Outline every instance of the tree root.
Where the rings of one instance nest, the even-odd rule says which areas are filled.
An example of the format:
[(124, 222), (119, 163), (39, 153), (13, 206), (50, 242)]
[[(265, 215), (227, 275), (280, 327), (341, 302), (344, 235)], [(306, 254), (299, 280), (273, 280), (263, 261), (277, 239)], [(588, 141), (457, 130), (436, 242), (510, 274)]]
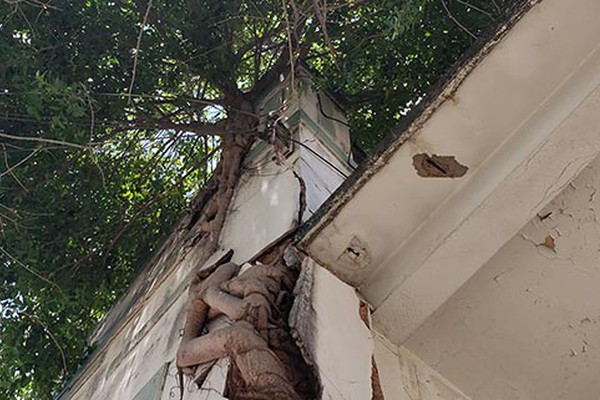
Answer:
[[(306, 385), (308, 370), (292, 340), (287, 324), (288, 304), (284, 299), (291, 293), (294, 282), (294, 273), (283, 264), (265, 265), (258, 263), (236, 277), (240, 267), (232, 263), (224, 263), (204, 279), (197, 277), (190, 286), (188, 312), (181, 344), (177, 353), (177, 366), (184, 374), (192, 374), (196, 366), (228, 357), (232, 365), (228, 378), (228, 394), (232, 400), (286, 399), (299, 400), (312, 398), (316, 384)], [(232, 321), (231, 325), (206, 332), (206, 327), (209, 320), (223, 314)]]

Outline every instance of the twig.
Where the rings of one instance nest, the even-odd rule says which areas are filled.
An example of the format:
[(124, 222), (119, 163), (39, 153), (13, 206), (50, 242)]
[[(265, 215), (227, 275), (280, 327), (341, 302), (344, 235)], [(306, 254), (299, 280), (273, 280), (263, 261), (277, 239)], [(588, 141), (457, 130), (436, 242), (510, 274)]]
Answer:
[(290, 67), (290, 77), (292, 92), (295, 93), (295, 63), (294, 56), (293, 43), (291, 29), (287, 11), (287, 5), (286, 0), (282, 0), (283, 11), (285, 20), (286, 28), (288, 43), (289, 59)]
[(61, 145), (67, 147), (71, 147), (81, 149), (89, 150), (94, 148), (98, 144), (94, 143), (90, 143), (89, 145), (82, 145), (70, 142), (63, 141), (54, 139), (49, 139), (36, 137), (24, 136), (11, 135), (6, 133), (0, 132), (0, 137), (13, 140), (46, 143)]
[(2, 144), (1, 146), (3, 150), (4, 160), (5, 165), (7, 169), (7, 171), (17, 183), (25, 192), (29, 192), (29, 191), (23, 184), (19, 178), (14, 174), (13, 169), (9, 164), (8, 157), (6, 150), (6, 147)]
[[(144, 176), (147, 171), (151, 171), (161, 160), (162, 157), (175, 145), (176, 145), (183, 133), (184, 132), (179, 131), (173, 136), (168, 137), (167, 140), (162, 143), (159, 148), (151, 157), (147, 162), (145, 166), (138, 172), (140, 176)], [(153, 139), (157, 141), (157, 138)]]
[(459, 3), (462, 4), (467, 7), (475, 10), (485, 15), (491, 19), (493, 21), (495, 21), (495, 19), (492, 15), (492, 14), (486, 11), (481, 8), (462, 0), (455, 0)]
[(89, 95), (87, 97), (87, 101), (89, 106), (90, 112), (90, 119), (91, 117), (90, 126), (90, 143), (93, 139), (94, 133), (95, 117), (95, 113), (93, 108), (93, 104)]
[(477, 36), (472, 33), (471, 31), (458, 21), (450, 11), (446, 4), (445, 0), (441, 0), (441, 2), (448, 15), (456, 24), (458, 26), (465, 32), (474, 39), (476, 40)]
[(38, 272), (17, 259), (9, 253), (2, 247), (0, 247), (0, 251), (18, 265), (19, 265), (26, 270), (41, 280), (55, 287), (60, 291), (61, 290), (60, 286), (56, 284), (57, 283), (51, 281), (47, 278), (43, 276)]
[(137, 71), (138, 57), (140, 50), (142, 37), (148, 18), (152, 5), (152, 0), (148, 0), (148, 2), (138, 36), (135, 50), (134, 55), (132, 71), (132, 77), (128, 91), (128, 102), (131, 106), (133, 104), (131, 96), (133, 89)]
[[(19, 222), (15, 219), (10, 217), (4, 213), (0, 212), (0, 221), (1, 223), (2, 219), (5, 219), (9, 221), (14, 225), (16, 230), (20, 233), (20, 226)], [(2, 226), (0, 226), (0, 229), (2, 229)], [(1, 232), (4, 234), (4, 231)]]
[[(0, 178), (8, 174), (10, 174), (14, 176), (12, 171), (17, 168), (21, 165), (26, 162), (31, 158), (37, 153), (41, 150), (38, 148), (31, 152), (31, 153), (15, 164), (11, 166), (7, 166), (7, 170), (1, 173), (0, 174)], [(5, 159), (7, 165), (6, 153), (5, 151)], [(4, 144), (2, 147), (4, 148)]]
[[(162, 94), (163, 95), (142, 94), (130, 93), (132, 94), (112, 92), (90, 92), (86, 95), (91, 98), (96, 97), (128, 97), (144, 99), (153, 99), (168, 102), (182, 101), (208, 105), (226, 105), (224, 98), (207, 99), (202, 96), (198, 97), (194, 97)], [(35, 91), (12, 91), (10, 92), (0, 92), (0, 96), (17, 96), (22, 95), (35, 94)], [(235, 108), (230, 108), (233, 110), (243, 112)]]
[(340, 3), (336, 4), (332, 4), (328, 6), (328, 9), (333, 11), (345, 8), (347, 8), (351, 10), (355, 9), (369, 2), (371, 0), (359, 0), (357, 1), (352, 1), (354, 2), (347, 1), (343, 1)]
[[(57, 7), (50, 4), (50, 2), (46, 3), (36, 0), (30, 0), (26, 2), (32, 6), (36, 6), (45, 10), (51, 9), (57, 11), (63, 11), (62, 9)], [(9, 3), (13, 3), (8, 1), (7, 1)]]
[(339, 72), (342, 72), (339, 66), (337, 61), (336, 52), (330, 37), (328, 34), (327, 29), (326, 23), (327, 23), (326, 17), (327, 9), (325, 4), (324, 10), (322, 10), (317, 0), (312, 0), (313, 8), (318, 21), (321, 27), (324, 39), (327, 46), (328, 47), (335, 65)]
[(36, 36), (36, 32), (29, 20), (25, 14), (20, 7), (19, 8), (18, 5), (16, 7), (19, 13), (23, 19), (27, 24), (30, 30), (32, 38)]
[(67, 374), (68, 370), (67, 366), (66, 359), (64, 352), (62, 348), (57, 340), (46, 325), (36, 316), (25, 312), (25, 315), (29, 316), (32, 319), (40, 325), (48, 335), (49, 337), (54, 343), (58, 349), (61, 355), (63, 367), (63, 374)]
[[(145, 99), (153, 99), (158, 101), (162, 101), (166, 103), (172, 103), (176, 101), (182, 101), (201, 104), (210, 106), (211, 105), (226, 105), (225, 100), (221, 98), (209, 99), (184, 96), (153, 95), (141, 94), (137, 94), (133, 93), (127, 96), (131, 97)], [(122, 97), (124, 94), (105, 92), (101, 92), (99, 93), (94, 93), (93, 96), (114, 97)], [(231, 109), (238, 111), (242, 111), (234, 108)]]
[(503, 13), (502, 12), (501, 9), (495, 0), (491, 0), (496, 9), (499, 14)]
[(92, 162), (94, 163), (98, 170), (100, 174), (102, 185), (103, 188), (106, 188), (106, 180), (104, 172), (102, 168), (97, 160), (95, 156), (92, 157)]

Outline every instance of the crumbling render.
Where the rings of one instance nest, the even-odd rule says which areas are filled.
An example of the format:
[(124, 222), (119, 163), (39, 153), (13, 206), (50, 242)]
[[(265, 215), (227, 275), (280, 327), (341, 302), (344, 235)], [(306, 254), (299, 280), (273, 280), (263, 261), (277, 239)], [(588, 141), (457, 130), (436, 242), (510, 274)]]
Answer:
[[(222, 358), (229, 358), (231, 366), (227, 379), (227, 395), (230, 399), (267, 400), (289, 399), (293, 400), (314, 399), (316, 385), (308, 367), (304, 362), (290, 335), (287, 320), (291, 303), (291, 294), (297, 273), (278, 260), (271, 264), (246, 264), (241, 274), (239, 266), (231, 262), (219, 265), (207, 276), (200, 271), (190, 286), (187, 316), (182, 339), (177, 355), (177, 366), (183, 374), (194, 376), (201, 368)], [(209, 323), (224, 316), (228, 322), (209, 329)]]
[(424, 153), (413, 155), (413, 165), (417, 173), (421, 177), (448, 178), (458, 178), (464, 176), (468, 170), (468, 167), (459, 163), (454, 156), (441, 156), (435, 154), (431, 155)]

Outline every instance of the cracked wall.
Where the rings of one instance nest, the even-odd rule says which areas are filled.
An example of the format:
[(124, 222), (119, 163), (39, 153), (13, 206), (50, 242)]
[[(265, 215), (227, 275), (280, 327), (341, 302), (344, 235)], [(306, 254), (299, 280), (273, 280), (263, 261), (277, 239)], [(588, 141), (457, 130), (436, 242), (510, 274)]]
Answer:
[(540, 399), (549, 400), (585, 400), (597, 398), (600, 388), (597, 373), (600, 369), (600, 227), (597, 212), (600, 208), (600, 158), (597, 158), (514, 237), (508, 242), (457, 292), (404, 343), (408, 349), (456, 385), (473, 400), (501, 399), (528, 400)]
[[(179, 398), (180, 386), (174, 361), (186, 314), (187, 286), (197, 269), (212, 265), (230, 249), (234, 250), (233, 261), (242, 264), (257, 256), (274, 243), (287, 236), (339, 186), (350, 170), (347, 160), (351, 160), (348, 130), (342, 123), (330, 121), (328, 130), (321, 124), (316, 95), (310, 89), (310, 80), (297, 76), (297, 83), (304, 85), (298, 92), (290, 92), (287, 88), (275, 87), (267, 98), (265, 108), (280, 108), (283, 96), (289, 96), (287, 122), (296, 139), (289, 156), (276, 162), (272, 149), (265, 143), (257, 143), (251, 150), (244, 163), (243, 174), (238, 183), (220, 238), (220, 248), (207, 260), (206, 249), (197, 244), (195, 235), (199, 228), (192, 222), (189, 229), (175, 232), (96, 331), (94, 339), (98, 346), (86, 364), (60, 395), (59, 399), (108, 399), (163, 400)], [(224, 400), (224, 379), (228, 366), (220, 361), (209, 373), (209, 377), (200, 389), (190, 379), (184, 382), (184, 399)], [(343, 120), (342, 112), (337, 109), (333, 115)], [(334, 103), (320, 96), (324, 104)]]

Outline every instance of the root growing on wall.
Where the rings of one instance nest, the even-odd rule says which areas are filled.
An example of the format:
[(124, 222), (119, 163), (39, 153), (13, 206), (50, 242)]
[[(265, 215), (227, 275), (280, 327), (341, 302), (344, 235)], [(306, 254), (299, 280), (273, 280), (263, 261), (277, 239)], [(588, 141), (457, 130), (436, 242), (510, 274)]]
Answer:
[[(179, 373), (191, 376), (201, 385), (214, 363), (220, 359), (229, 359), (230, 364), (224, 396), (233, 400), (306, 400), (316, 398), (318, 386), (311, 369), (306, 364), (290, 333), (288, 318), (293, 299), (292, 294), (298, 271), (288, 267), (283, 260), (283, 243), (274, 247), (260, 257), (260, 261), (241, 267), (231, 262), (223, 262), (197, 273), (189, 289), (186, 321), (176, 361)], [(243, 159), (251, 146), (255, 135), (222, 136), (222, 157), (204, 197), (200, 198), (184, 227), (190, 246), (201, 246), (204, 257), (198, 262), (202, 264), (218, 249), (219, 239), (241, 172)], [(252, 119), (245, 120), (239, 117), (233, 121), (236, 125), (228, 128), (232, 131), (251, 131), (255, 123)]]
[[(315, 398), (317, 385), (310, 369), (304, 361), (289, 332), (288, 317), (292, 301), (292, 292), (297, 272), (287, 267), (280, 258), (269, 264), (256, 263), (252, 265), (245, 265), (244, 271), (240, 273), (240, 266), (230, 262), (220, 265), (207, 278), (197, 277), (190, 288), (187, 318), (181, 343), (177, 355), (177, 364), (183, 373), (193, 376), (199, 366), (224, 358), (229, 358), (231, 366), (227, 380), (227, 396), (233, 400), (299, 400)], [(224, 316), (228, 319), (228, 323), (214, 330), (207, 330), (208, 323)]]

